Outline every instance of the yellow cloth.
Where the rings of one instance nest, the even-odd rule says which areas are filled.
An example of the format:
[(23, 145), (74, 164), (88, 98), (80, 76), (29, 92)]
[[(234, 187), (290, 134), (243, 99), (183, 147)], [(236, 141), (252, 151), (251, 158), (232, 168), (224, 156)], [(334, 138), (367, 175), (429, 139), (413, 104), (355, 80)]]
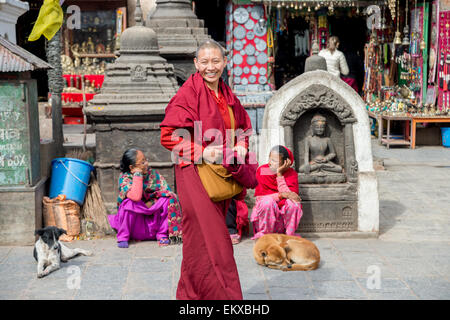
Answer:
[(27, 41), (35, 41), (39, 39), (42, 34), (49, 40), (53, 38), (57, 31), (61, 28), (63, 21), (63, 11), (59, 3), (59, 0), (44, 0), (44, 2), (40, 9), (38, 17)]

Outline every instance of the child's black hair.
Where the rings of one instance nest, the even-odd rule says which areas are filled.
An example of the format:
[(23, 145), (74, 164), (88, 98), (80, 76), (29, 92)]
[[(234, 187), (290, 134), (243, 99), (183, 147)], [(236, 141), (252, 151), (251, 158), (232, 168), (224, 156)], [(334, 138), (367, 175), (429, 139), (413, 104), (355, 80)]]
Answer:
[(273, 152), (277, 153), (281, 155), (282, 155), (282, 160), (284, 161), (288, 159), (289, 159), (289, 154), (287, 150), (284, 146), (278, 145), (271, 148), (270, 153)]
[(138, 150), (134, 148), (127, 149), (124, 153), (120, 162), (120, 171), (124, 173), (130, 173), (130, 165), (133, 166), (136, 164), (137, 152)]

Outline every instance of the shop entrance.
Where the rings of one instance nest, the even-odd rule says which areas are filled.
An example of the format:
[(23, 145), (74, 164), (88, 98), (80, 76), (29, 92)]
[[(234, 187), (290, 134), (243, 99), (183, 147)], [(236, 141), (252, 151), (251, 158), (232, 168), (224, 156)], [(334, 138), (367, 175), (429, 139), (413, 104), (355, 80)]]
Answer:
[(310, 55), (310, 46), (311, 48), (308, 17), (300, 16), (298, 17), (288, 17), (285, 21), (285, 30), (277, 32), (276, 43), (274, 76), (276, 89), (278, 89), (291, 80), (304, 72), (305, 59)]
[[(331, 36), (337, 36), (340, 40), (339, 50), (343, 52), (346, 58), (350, 71), (349, 77), (355, 78), (360, 93), (364, 79), (364, 47), (368, 37), (365, 17), (354, 14), (352, 9), (344, 8), (337, 9), (333, 15), (328, 15), (319, 11), (316, 15), (306, 14), (305, 12), (298, 14), (287, 14), (280, 19), (276, 12), (271, 16), (274, 22), (275, 42), (275, 68), (274, 73), (276, 90), (286, 83), (304, 72), (305, 59), (310, 55), (311, 44), (314, 37), (319, 43), (321, 48), (326, 48), (326, 41)], [(325, 17), (326, 25), (322, 23)]]
[(344, 53), (350, 72), (348, 77), (355, 78), (358, 86), (358, 92), (361, 92), (364, 79), (364, 47), (367, 42), (368, 36), (368, 31), (365, 17), (357, 16), (350, 16), (344, 14), (342, 15), (338, 15), (328, 16), (328, 20), (330, 25), (330, 34), (337, 36), (340, 40), (339, 50)]

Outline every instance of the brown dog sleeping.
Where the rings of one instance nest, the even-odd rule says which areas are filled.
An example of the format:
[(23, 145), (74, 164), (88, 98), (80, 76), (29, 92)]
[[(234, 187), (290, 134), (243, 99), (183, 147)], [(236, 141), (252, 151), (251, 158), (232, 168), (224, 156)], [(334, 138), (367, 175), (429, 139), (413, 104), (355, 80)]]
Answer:
[(266, 234), (257, 240), (253, 249), (254, 258), (258, 264), (274, 269), (279, 269), (285, 271), (304, 271), (317, 269), (320, 262), (320, 253), (315, 244), (310, 241), (300, 237), (281, 234)]

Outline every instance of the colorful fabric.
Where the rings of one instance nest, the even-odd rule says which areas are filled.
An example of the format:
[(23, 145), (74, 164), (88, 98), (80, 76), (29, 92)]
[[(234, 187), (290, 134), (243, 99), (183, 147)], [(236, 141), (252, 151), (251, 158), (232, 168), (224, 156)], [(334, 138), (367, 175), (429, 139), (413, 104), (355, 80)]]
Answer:
[[(163, 198), (169, 199), (168, 204), (168, 213), (167, 217), (168, 221), (168, 236), (172, 242), (180, 242), (182, 237), (182, 227), (181, 223), (182, 219), (182, 214), (177, 195), (173, 192), (165, 179), (157, 170), (150, 168), (148, 173), (144, 176), (143, 185), (143, 192), (142, 201), (154, 205), (158, 199)], [(133, 175), (130, 173), (121, 173), (119, 180), (119, 193), (117, 201), (118, 209), (122, 202), (126, 199), (126, 196), (132, 185)]]
[(111, 227), (117, 230), (117, 241), (120, 242), (132, 240), (158, 240), (162, 238), (167, 238), (168, 228), (168, 206), (169, 198), (159, 198), (152, 207), (149, 209), (143, 201), (136, 202), (128, 199), (123, 200), (116, 215), (109, 215), (108, 217)]
[(295, 235), (295, 232), (300, 222), (303, 213), (301, 204), (288, 199), (280, 209), (277, 202), (270, 194), (257, 199), (251, 215), (251, 219), (253, 227), (254, 236), (251, 238), (254, 240), (259, 238), (265, 234), (272, 233), (285, 233), (288, 235)]
[(41, 7), (39, 13), (38, 17), (30, 34), (27, 41), (35, 41), (39, 39), (43, 33), (47, 40), (51, 40), (61, 27), (63, 22), (64, 14), (60, 4), (58, 0), (45, 0)]

